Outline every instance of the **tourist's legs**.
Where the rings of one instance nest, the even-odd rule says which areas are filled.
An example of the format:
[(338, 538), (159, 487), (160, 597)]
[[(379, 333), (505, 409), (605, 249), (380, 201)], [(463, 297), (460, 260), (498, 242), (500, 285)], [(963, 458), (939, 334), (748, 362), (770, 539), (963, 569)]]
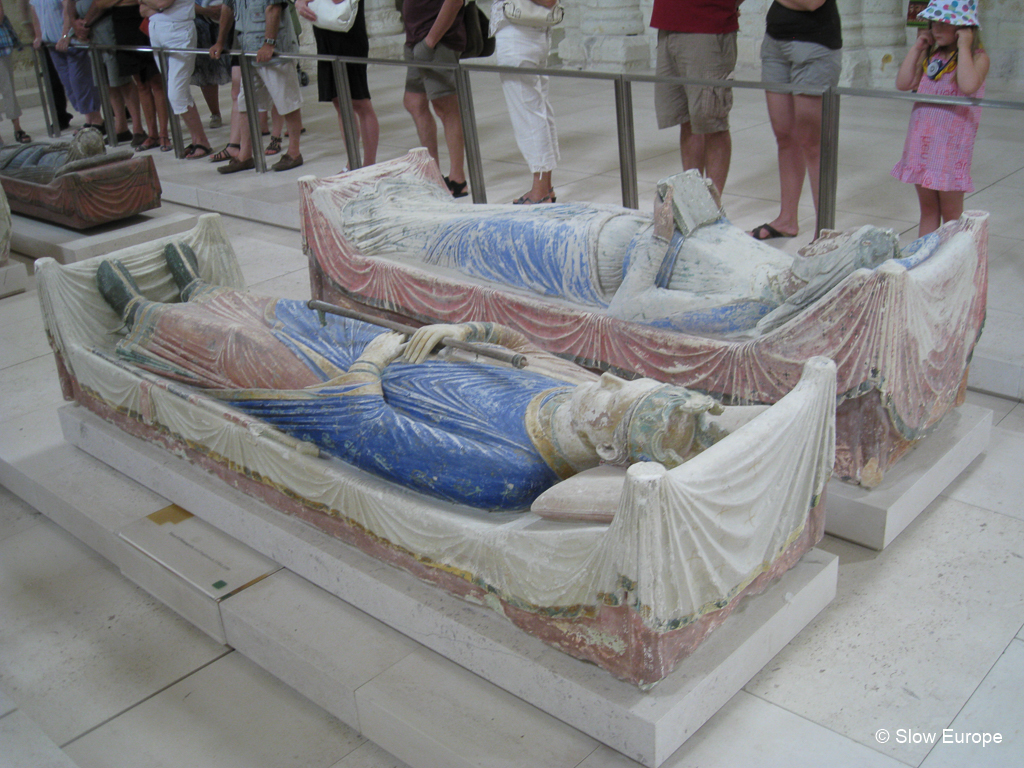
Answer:
[(704, 148), (704, 163), (702, 171), (703, 175), (710, 178), (720, 193), (724, 188), (731, 162), (731, 155), (732, 145), (730, 132), (726, 130), (703, 134)]
[(430, 110), (426, 94), (422, 93), (406, 91), (403, 100), (403, 105), (412, 117), (416, 128), (420, 145), (426, 148), (431, 157), (439, 164), (437, 136), (437, 124)]
[(219, 98), (219, 85), (215, 83), (200, 86), (200, 90), (208, 107), (211, 117), (221, 118), (221, 114)]
[[(532, 173), (532, 183), (530, 192), (518, 199), (523, 202), (539, 202), (552, 197), (552, 173), (559, 159), (557, 132), (548, 93), (548, 78), (536, 75), (501, 74), (500, 80), (517, 144)], [(504, 66), (546, 67), (551, 35), (545, 30), (527, 29), (510, 25), (499, 30), (497, 37), (497, 51), (498, 63)]]
[(803, 180), (807, 170), (803, 153), (797, 141), (794, 96), (790, 94), (774, 93), (769, 91), (765, 94), (770, 121), (776, 139), (780, 182), (780, 213), (769, 225), (785, 235), (794, 235), (798, 233), (798, 206), (803, 184)]
[(938, 193), (940, 208), (942, 223), (958, 220), (963, 212), (964, 206), (964, 192), (954, 191), (942, 191)]
[(915, 185), (918, 196), (920, 209), (919, 238), (937, 229), (941, 223), (941, 212), (940, 197), (937, 191), (925, 188), (919, 185)]
[(353, 99), (352, 105), (359, 127), (363, 153), (362, 161), (364, 166), (375, 164), (379, 141), (379, 124), (377, 116), (370, 99)]
[(453, 94), (434, 99), (431, 103), (443, 126), (446, 144), (449, 156), (450, 170), (448, 176), (452, 182), (463, 183), (466, 179), (464, 164), (465, 151), (463, 131), (457, 96)]

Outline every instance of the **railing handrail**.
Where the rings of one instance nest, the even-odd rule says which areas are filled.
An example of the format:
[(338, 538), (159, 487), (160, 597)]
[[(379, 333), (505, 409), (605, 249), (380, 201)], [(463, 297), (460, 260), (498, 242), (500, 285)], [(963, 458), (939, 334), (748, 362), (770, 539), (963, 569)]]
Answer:
[[(665, 83), (818, 95), (822, 97), (821, 157), (817, 230), (834, 227), (836, 196), (838, 180), (839, 104), (842, 96), (901, 100), (931, 104), (1024, 110), (1024, 101), (928, 95), (892, 90), (779, 84), (745, 80), (668, 77), (640, 72), (619, 72), (569, 69), (561, 67), (514, 67), (466, 60), (455, 63), (410, 61), (387, 58), (342, 56), (296, 52), (275, 52), (275, 56), (285, 60), (331, 62), (339, 89), (339, 103), (350, 168), (360, 167), (357, 125), (352, 107), (345, 67), (350, 64), (396, 67), (412, 67), (454, 71), (464, 132), (469, 181), (474, 203), (486, 203), (486, 196), (469, 75), (473, 72), (541, 75), (549, 77), (609, 81), (614, 87), (623, 205), (637, 208), (636, 155), (631, 87), (633, 83)], [(167, 70), (167, 56), (177, 53), (208, 55), (210, 49), (109, 45), (90, 43), (73, 46), (88, 50), (93, 59), (94, 77), (100, 73), (99, 56), (101, 52), (127, 51), (153, 53), (160, 61), (162, 73)], [(50, 136), (59, 136), (48, 72), (36, 56), (37, 78)], [(254, 92), (252, 66), (257, 53), (225, 48), (220, 56), (237, 56), (240, 60), (247, 103), (256, 103), (248, 96)], [(266, 166), (256, 110), (248, 110), (253, 145), (253, 155), (257, 172), (265, 172)], [(109, 141), (116, 143), (106, 81), (97, 76)], [(171, 131), (176, 156), (182, 157), (183, 144), (178, 116), (171, 114)]]

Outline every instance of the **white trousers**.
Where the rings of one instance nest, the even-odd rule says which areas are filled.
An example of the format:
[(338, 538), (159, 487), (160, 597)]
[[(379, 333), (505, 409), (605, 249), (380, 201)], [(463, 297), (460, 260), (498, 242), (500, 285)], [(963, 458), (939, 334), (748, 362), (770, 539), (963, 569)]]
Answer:
[[(190, 82), (196, 59), (195, 54), (172, 53), (168, 55), (168, 63), (165, 78), (167, 99), (174, 115), (183, 115), (194, 102), (191, 95)], [(192, 48), (196, 46), (197, 35), (194, 20), (180, 21), (161, 19), (154, 15), (150, 19), (150, 42), (155, 47), (182, 48)]]
[[(557, 134), (553, 111), (548, 95), (549, 77), (529, 74), (520, 75), (502, 74), (500, 78), (517, 144), (532, 173), (551, 171), (557, 167), (559, 152)], [(544, 67), (547, 63), (551, 42), (550, 29), (531, 28), (509, 24), (496, 31), (496, 60), (500, 66), (519, 67)]]

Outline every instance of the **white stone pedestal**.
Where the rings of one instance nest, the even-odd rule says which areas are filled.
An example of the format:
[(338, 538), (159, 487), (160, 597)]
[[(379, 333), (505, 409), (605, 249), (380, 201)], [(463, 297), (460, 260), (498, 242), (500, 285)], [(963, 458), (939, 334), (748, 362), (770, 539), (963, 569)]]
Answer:
[(14, 252), (36, 259), (50, 257), (63, 264), (71, 263), (162, 237), (187, 231), (196, 225), (196, 215), (180, 212), (163, 212), (158, 208), (121, 221), (99, 226), (83, 232), (32, 218), (16, 215), (12, 216), (13, 222), (11, 247)]
[[(287, 577), (284, 571), (220, 604), (228, 642), (414, 768), (442, 765), (481, 765), (491, 742), (467, 731), (439, 701), (451, 699), (437, 688), (449, 685), (444, 663), (422, 649), (378, 670), (354, 649), (362, 645), (354, 635), (329, 629), (341, 617), (316, 606), (335, 601), (346, 617), (368, 615), (434, 652), (476, 674), (449, 671), (467, 715), (518, 706), (509, 693), (541, 711), (530, 716), (558, 729), (558, 720), (650, 767), (659, 766), (835, 597), (838, 558), (815, 549), (761, 595), (744, 601), (727, 621), (667, 678), (647, 693), (541, 643), (487, 609), (456, 599), (236, 490), (175, 456), (121, 432), (79, 406), (64, 406), (59, 414), (68, 441), (325, 591), (303, 590), (299, 581), (272, 592)], [(522, 730), (518, 722), (506, 722), (495, 712), (483, 719), (510, 741)], [(287, 607), (307, 599), (311, 607), (297, 612)]]
[(28, 273), (25, 265), (17, 261), (10, 260), (0, 267), (0, 298), (26, 291), (28, 283)]
[(220, 602), (280, 569), (277, 564), (246, 547), (199, 518), (173, 504), (118, 529), (118, 536), (127, 546), (122, 549), (121, 570), (124, 575), (222, 644), (228, 644), (220, 612)]
[(828, 534), (877, 550), (883, 549), (921, 513), (971, 462), (987, 448), (992, 428), (992, 410), (965, 403), (946, 416), (936, 429), (886, 473), (883, 483), (871, 491), (833, 478), (828, 485), (825, 529)]

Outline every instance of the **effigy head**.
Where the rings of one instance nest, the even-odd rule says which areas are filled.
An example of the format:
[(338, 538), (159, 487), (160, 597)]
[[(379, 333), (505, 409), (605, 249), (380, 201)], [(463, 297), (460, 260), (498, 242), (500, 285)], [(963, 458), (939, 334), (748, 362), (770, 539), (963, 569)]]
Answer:
[(855, 268), (875, 269), (887, 260), (899, 257), (899, 246), (898, 237), (892, 229), (883, 229), (875, 226), (867, 225), (858, 230), (854, 236), (853, 241), (856, 252), (854, 263)]
[(707, 447), (701, 443), (701, 415), (707, 412), (717, 414), (722, 412), (722, 406), (710, 396), (672, 385), (665, 385), (641, 397), (635, 404), (622, 426), (625, 430), (629, 464), (646, 461), (658, 462), (669, 468), (682, 464), (691, 453)]
[(102, 133), (95, 128), (89, 127), (78, 131), (69, 144), (67, 162), (78, 160), (99, 155), (105, 154), (105, 146)]
[(580, 437), (590, 443), (600, 459), (609, 464), (625, 465), (641, 461), (657, 461), (671, 468), (682, 463), (692, 451), (703, 447), (694, 444), (704, 432), (700, 418), (704, 412), (721, 413), (721, 405), (709, 396), (649, 379), (624, 380), (606, 372), (596, 383), (578, 386), (571, 396), (569, 404), (573, 424)]

